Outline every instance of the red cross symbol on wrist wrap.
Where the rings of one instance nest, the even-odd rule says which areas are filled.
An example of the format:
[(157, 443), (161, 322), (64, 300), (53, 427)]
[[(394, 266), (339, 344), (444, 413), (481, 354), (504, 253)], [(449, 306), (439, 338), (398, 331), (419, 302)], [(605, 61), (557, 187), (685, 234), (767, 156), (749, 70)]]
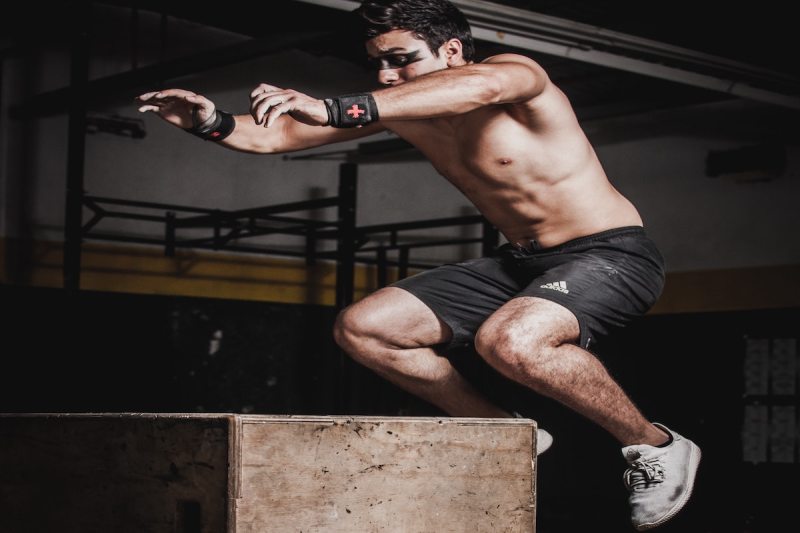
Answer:
[(365, 114), (367, 112), (366, 111), (360, 108), (359, 108), (357, 104), (353, 104), (351, 108), (346, 111), (346, 113), (354, 118), (359, 118), (361, 114)]

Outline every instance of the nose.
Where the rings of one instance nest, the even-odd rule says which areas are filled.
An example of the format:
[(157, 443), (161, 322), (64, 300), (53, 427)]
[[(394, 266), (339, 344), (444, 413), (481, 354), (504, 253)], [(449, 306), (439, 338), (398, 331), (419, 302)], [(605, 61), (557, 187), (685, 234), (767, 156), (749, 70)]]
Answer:
[(378, 80), (380, 84), (385, 85), (394, 85), (399, 81), (400, 77), (397, 69), (383, 69), (378, 72)]

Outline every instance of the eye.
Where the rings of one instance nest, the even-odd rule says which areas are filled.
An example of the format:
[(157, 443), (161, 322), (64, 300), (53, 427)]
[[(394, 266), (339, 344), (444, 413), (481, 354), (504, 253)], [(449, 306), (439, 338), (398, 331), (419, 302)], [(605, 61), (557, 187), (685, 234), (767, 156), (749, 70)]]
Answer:
[(367, 60), (371, 66), (379, 70), (392, 69), (398, 69), (403, 68), (413, 63), (420, 61), (424, 59), (419, 50), (414, 50), (404, 53), (389, 53), (376, 57), (367, 57)]
[(406, 55), (399, 55), (395, 56), (388, 56), (387, 61), (390, 65), (399, 67), (406, 65), (409, 61), (409, 57)]
[(390, 55), (378, 57), (368, 57), (367, 62), (374, 68), (378, 70), (401, 68), (409, 64), (411, 57), (407, 54), (402, 55)]

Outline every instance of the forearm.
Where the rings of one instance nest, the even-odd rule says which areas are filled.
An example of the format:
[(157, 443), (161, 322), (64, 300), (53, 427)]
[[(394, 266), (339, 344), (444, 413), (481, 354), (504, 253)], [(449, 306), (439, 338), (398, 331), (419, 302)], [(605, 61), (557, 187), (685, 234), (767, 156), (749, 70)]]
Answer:
[(393, 87), (378, 90), (373, 93), (381, 119), (388, 120), (419, 119), (458, 115), (489, 105), (529, 101), (539, 95), (543, 90), (548, 77), (540, 67), (526, 58), (509, 59), (505, 56), (496, 56), (483, 63), (466, 65), (437, 71)]
[[(352, 140), (377, 133), (384, 129), (380, 123), (370, 124), (363, 127), (346, 130), (325, 126), (322, 120), (313, 121), (299, 109), (285, 109), (265, 124), (256, 114), (234, 115), (217, 109), (213, 102), (201, 95), (182, 89), (167, 89), (141, 94), (135, 98), (140, 104), (138, 111), (155, 113), (163, 120), (212, 144), (218, 144), (226, 148), (243, 152), (260, 154), (290, 152), (323, 145)], [(321, 108), (320, 115), (325, 116), (325, 105), (320, 101), (292, 91), (294, 99), (302, 95), (309, 105), (316, 104)], [(297, 117), (282, 113), (295, 113)]]
[(285, 147), (284, 127), (265, 128), (255, 123), (251, 115), (234, 115), (235, 127), (231, 134), (217, 143), (229, 149), (249, 153), (264, 154), (288, 151)]
[(292, 152), (325, 145), (348, 141), (361, 138), (381, 132), (385, 129), (380, 123), (371, 124), (360, 128), (340, 129), (324, 126), (313, 126), (301, 123), (287, 115), (282, 115), (269, 127), (256, 123), (251, 115), (235, 115), (234, 119), (236, 124), (234, 130), (225, 138), (217, 143), (227, 148), (247, 153), (268, 154)]
[(497, 103), (500, 92), (497, 82), (475, 65), (461, 67), (434, 72), (394, 87), (377, 90), (373, 94), (382, 120), (421, 119), (462, 114), (487, 105)]

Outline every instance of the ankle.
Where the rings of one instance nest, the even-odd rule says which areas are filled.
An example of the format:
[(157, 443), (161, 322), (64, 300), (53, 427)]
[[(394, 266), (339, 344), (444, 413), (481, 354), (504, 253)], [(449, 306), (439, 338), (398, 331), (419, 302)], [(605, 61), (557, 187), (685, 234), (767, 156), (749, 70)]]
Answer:
[(648, 438), (642, 443), (657, 447), (665, 447), (672, 443), (673, 439), (672, 435), (659, 427), (651, 424), (651, 427), (648, 433)]
[(647, 445), (655, 447), (661, 447), (669, 445), (672, 441), (671, 435), (658, 427), (651, 424), (648, 428), (643, 428), (640, 432), (629, 434), (628, 438), (620, 440), (623, 447), (635, 445)]

